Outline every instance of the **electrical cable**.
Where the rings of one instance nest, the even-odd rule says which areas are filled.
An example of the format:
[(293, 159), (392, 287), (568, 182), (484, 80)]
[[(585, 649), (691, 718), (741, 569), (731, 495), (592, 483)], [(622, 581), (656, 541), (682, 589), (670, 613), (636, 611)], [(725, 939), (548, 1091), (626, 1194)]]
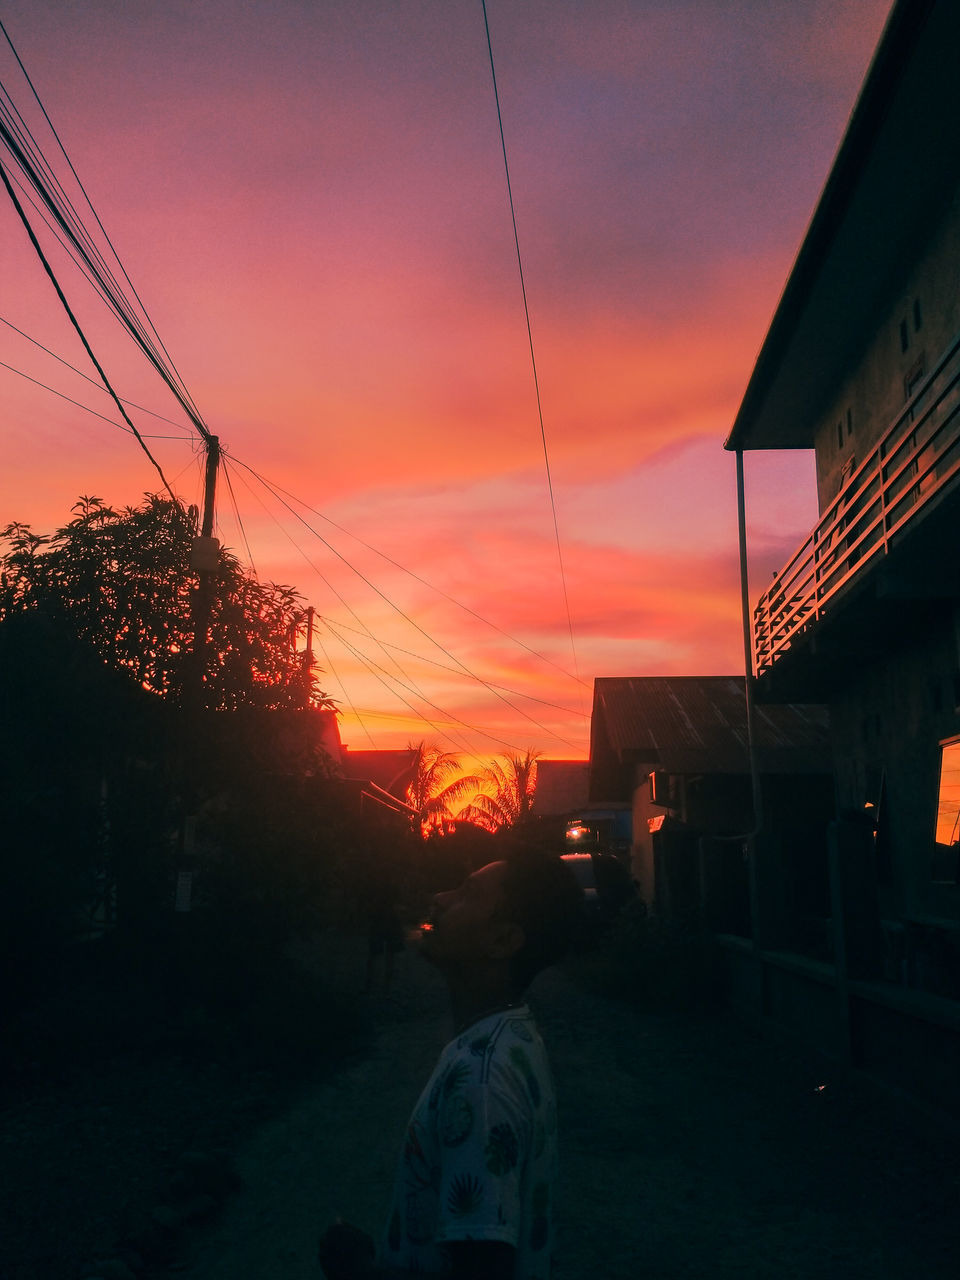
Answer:
[(48, 276), (52, 283), (62, 304), (88, 355), (101, 377), (106, 388), (114, 400), (121, 415), (135, 436), (142, 449), (156, 470), (175, 505), (177, 501), (160, 465), (153, 456), (139, 432), (128, 415), (92, 350), (48, 262), (9, 180), (5, 167), (0, 161), (0, 176), (7, 191)]
[[(327, 523), (385, 561), (444, 598), (571, 679), (570, 673), (537, 652), (414, 572), (280, 486), (271, 483), (272, 487), (322, 519)], [(0, 315), (0, 322), (31, 343), (99, 390), (103, 390), (100, 384), (12, 323)], [(25, 373), (1, 361), (0, 366), (9, 370), (128, 433), (128, 429)], [(238, 526), (254, 576), (257, 572), (252, 551), (242, 521), (226, 462), (226, 451), (223, 451), (223, 469)], [(124, 403), (181, 429), (188, 434), (184, 437), (159, 436), (144, 434), (144, 438), (169, 440), (190, 439), (189, 428), (151, 410), (125, 399)], [(504, 686), (496, 686), (490, 685), (511, 694), (572, 715), (578, 715), (577, 711)], [(390, 643), (378, 640), (380, 646), (394, 649), (440, 669), (452, 672), (456, 669)]]
[[(254, 495), (259, 503), (268, 514), (280, 530), (326, 587), (340, 602), (344, 606), (370, 639), (377, 643), (388, 660), (392, 661), (400, 675), (405, 678), (410, 678), (397, 661), (388, 653), (386, 648), (380, 643), (359, 616), (310, 558), (303, 549), (258, 496)], [(248, 492), (252, 492), (245, 482)]]
[(541, 723), (524, 710), (514, 704), (487, 681), (472, 670), (432, 636), (352, 564), (278, 494), (274, 492), (263, 478), (247, 464), (240, 462), (276, 499), (326, 547), (402, 618), (449, 658), (469, 677), (487, 689), (496, 697), (539, 729), (574, 749), (578, 749), (576, 745)]
[[(386, 646), (424, 663), (452, 674), (461, 674), (456, 668), (448, 666), (415, 651), (411, 651), (393, 643), (378, 639), (377, 643), (382, 647)], [(495, 685), (491, 682), (491, 687), (499, 689), (504, 692), (574, 716), (579, 714), (576, 710), (558, 705), (507, 686)], [(343, 622), (318, 614), (318, 619), (326, 623), (334, 623), (343, 629), (349, 631), (355, 630)], [(360, 631), (356, 634), (365, 634)]]
[[(123, 293), (121, 286), (81, 220), (76, 210), (26, 125), (21, 128), (16, 122), (23, 119), (6, 90), (0, 84), (0, 94), (10, 101), (10, 108), (5, 108), (0, 96), (0, 125), (4, 121), (21, 148), (7, 147), (29, 180), (33, 190), (41, 196), (42, 203), (38, 205), (29, 189), (12, 174), (18, 188), (60, 244), (70, 259), (94, 288), (106, 305), (129, 331), (136, 330), (135, 338), (156, 364), (160, 359), (152, 340)], [(39, 174), (48, 174), (48, 186), (44, 186)], [(23, 156), (29, 157), (34, 163), (27, 166)], [(48, 209), (54, 213), (54, 222), (47, 215)]]
[(176, 368), (170, 355), (153, 323), (108, 234), (65, 148), (57, 130), (49, 116), (39, 95), (6, 29), (0, 19), (0, 28), (43, 115), (97, 224), (142, 312), (158, 342), (161, 350), (195, 412), (196, 406)]
[[(45, 353), (99, 390), (103, 390), (102, 385), (47, 347), (5, 318), (0, 315), (0, 323), (6, 326)], [(181, 430), (184, 434), (182, 438), (191, 440), (195, 437), (188, 427), (121, 396), (123, 403), (129, 407), (145, 413)], [(149, 438), (171, 439), (176, 437), (154, 437)], [(46, 386), (41, 383), (37, 385)]]
[[(407, 690), (424, 699), (427, 704), (442, 715), (449, 717), (451, 721), (500, 745), (506, 747), (509, 751), (517, 752), (518, 748), (514, 745), (499, 738), (476, 726), (472, 725), (440, 707), (429, 699), (420, 694), (416, 694), (415, 690)], [(340, 635), (336, 628), (331, 628), (332, 632), (341, 643), (369, 668), (371, 665), (391, 680), (403, 684), (387, 672), (366, 655), (364, 655)], [(400, 696), (400, 700), (405, 702), (416, 715), (449, 741), (459, 750), (469, 752), (462, 744), (458, 744), (450, 734), (446, 733), (404, 699), (394, 691), (394, 696)], [(371, 673), (376, 675), (376, 671)]]
[(222, 472), (227, 485), (237, 523), (254, 576), (258, 576), (252, 553), (240, 513), (227, 464), (225, 451), (221, 448), (220, 459)]
[[(372, 659), (354, 646), (348, 644), (340, 633), (341, 630), (352, 631), (356, 634), (360, 635), (364, 635), (371, 639), (382, 648), (387, 648), (394, 649), (407, 655), (441, 669), (455, 674), (459, 674), (456, 668), (447, 666), (437, 662), (422, 655), (414, 653), (399, 646), (378, 639), (365, 625), (363, 631), (357, 631), (346, 624), (337, 622), (337, 621), (322, 614), (318, 614), (318, 620), (324, 622), (339, 641), (370, 670)], [(300, 551), (307, 563), (326, 585), (348, 609), (353, 617), (357, 619), (357, 616), (339, 593), (335, 590), (313, 562), (305, 554), (293, 538), (284, 530), (279, 526), (292, 543)], [(408, 674), (398, 665), (398, 669), (403, 677), (407, 680), (411, 682), (410, 685), (404, 684), (403, 687), (407, 688), (417, 696), (421, 698), (431, 706), (440, 711), (445, 715), (450, 715), (450, 713), (444, 711), (426, 698), (421, 689), (413, 682)], [(526, 695), (512, 690), (506, 690), (509, 692), (516, 692), (516, 696), (529, 698), (529, 699), (571, 714), (575, 714), (567, 708), (555, 707), (555, 704), (548, 703), (541, 699), (534, 698), (530, 695)], [(422, 718), (432, 728), (438, 731), (435, 724), (418, 713), (407, 700), (400, 698), (407, 706)], [(464, 744), (455, 742), (449, 735), (445, 735), (458, 750), (464, 751), (469, 754), (470, 750), (468, 746), (464, 746)], [(467, 725), (466, 722), (459, 721), (457, 722), (463, 724), (474, 732), (484, 733), (484, 731), (476, 728), (476, 726)], [(483, 735), (490, 737), (492, 741), (500, 743), (502, 741), (490, 735)], [(384, 673), (392, 680), (396, 680), (396, 678), (388, 673)], [(341, 687), (346, 695), (346, 690), (341, 680)], [(364, 726), (364, 730), (367, 734), (368, 738), (373, 741)], [(377, 666), (379, 671), (384, 671), (376, 664), (372, 664)], [(489, 685), (487, 686), (492, 689), (497, 686)], [(510, 750), (516, 750), (516, 748), (511, 746)], [(375, 674), (372, 670), (370, 674)], [(454, 721), (458, 718), (453, 717)], [(560, 741), (566, 741), (561, 738)]]
[[(470, 754), (470, 748), (462, 743), (458, 743), (448, 734), (443, 733), (431, 720), (420, 712), (401, 695), (397, 693), (395, 689), (391, 689), (377, 672), (381, 672), (390, 679), (401, 685), (446, 716), (450, 714), (433, 704), (412, 681), (410, 685), (404, 682), (412, 680), (399, 664), (384, 650), (385, 655), (393, 662), (403, 679), (398, 680), (396, 676), (391, 675), (361, 651), (337, 634), (332, 627), (331, 631), (344, 647), (350, 651), (384, 687), (408, 707), (414, 715), (421, 719), (435, 731), (442, 734), (457, 750)], [(344, 598), (330, 582), (322, 572), (313, 562), (300, 545), (272, 514), (262, 501), (258, 498), (261, 504), (277, 525), (280, 530), (295, 548), (308, 565), (323, 583), (348, 611), (374, 643), (380, 643), (374, 636)], [(483, 730), (467, 725), (474, 732), (486, 736)], [(252, 474), (256, 475), (247, 464), (238, 464)], [(264, 484), (264, 488), (276, 498), (268, 486)], [(499, 741), (493, 737), (492, 741)]]
[(323, 643), (322, 637), (317, 635), (317, 643), (326, 665), (324, 669), (329, 669), (338, 683), (348, 707), (370, 743), (373, 749), (377, 751), (377, 745), (358, 709), (351, 700), (345, 684), (339, 675)]
[[(104, 295), (125, 327), (169, 388), (200, 435), (209, 442), (211, 434), (196, 410), (188, 393), (179, 384), (179, 375), (167, 367), (144, 332), (143, 327), (123, 300), (121, 291), (110, 290), (102, 272), (94, 263), (92, 255), (81, 244), (81, 238), (70, 225), (69, 218), (61, 209), (17, 139), (0, 117), (0, 139), (8, 148), (17, 164), (30, 181), (58, 224), (68, 237), (86, 270), (100, 286)], [(16, 200), (9, 180), (4, 180), (12, 199)]]
[(585, 688), (587, 683), (509, 633), (462, 602), (400, 563), (384, 552), (363, 539), (281, 486), (271, 481), (271, 487), (330, 525), (408, 576), (526, 651), (539, 660)]
[[(129, 428), (123, 425), (59, 391), (5, 362), (0, 361), (0, 366), (26, 380), (92, 415), (97, 417), (127, 434), (133, 434)], [(193, 444), (193, 437), (160, 435), (153, 433), (140, 433), (143, 439), (163, 440), (189, 444)]]
[(579, 682), (579, 669), (565, 573), (544, 421), (531, 322), (525, 282), (515, 209), (492, 46), (485, 0), (481, 1), (499, 129), (508, 197), (513, 229), (523, 306), (525, 316), (547, 483), (554, 527), (560, 576), (576, 677)]
[[(10, 99), (13, 114), (4, 110), (3, 117), (0, 121), (0, 138), (6, 145), (24, 174), (25, 174), (39, 195), (43, 204), (51, 213), (55, 222), (54, 230), (61, 242), (67, 247), (69, 253), (71, 245), (73, 250), (71, 254), (81, 267), (115, 313), (133, 337), (178, 400), (196, 430), (207, 442), (211, 438), (208, 430), (200, 418), (195, 405), (186, 388), (168, 353), (160, 340), (155, 328), (152, 324), (144, 306), (121, 263), (118, 255), (83, 186), (56, 130), (52, 123), (20, 58), (6, 30), (0, 21), (0, 28), (10, 47), (24, 76), (63, 155), (101, 231), (112, 253), (138, 304), (143, 315), (155, 336), (166, 359), (166, 365), (159, 355), (153, 341), (144, 329), (142, 322), (132, 306), (123, 295), (123, 291), (113, 271), (96, 245), (93, 239), (87, 231), (73, 203), (37, 144), (21, 114)], [(55, 276), (40, 247), (39, 243), (21, 206), (16, 197), (5, 170), (0, 166), (5, 186), (27, 230), (35, 249), (56, 289), (61, 302), (68, 316), (82, 341), (87, 353), (101, 377), (105, 387), (115, 402), (124, 420), (128, 425), (129, 432), (133, 434), (158, 472), (172, 500), (176, 502), (177, 500), (158, 463), (144, 443), (144, 437), (137, 429), (127, 414), (120, 399), (117, 395), (109, 381), (102, 367), (97, 360), (77, 320), (70, 308)], [(336, 556), (392, 608), (411, 625), (415, 627), (424, 637), (438, 648), (460, 668), (463, 673), (480, 684), (504, 702), (515, 712), (522, 715), (544, 732), (551, 733), (549, 729), (524, 711), (512, 703), (500, 693), (498, 687), (472, 671), (453, 654), (431, 636), (381, 591), (330, 544), (285, 502), (279, 498), (277, 493), (273, 492), (263, 479), (251, 468), (246, 468), (265, 486), (275, 499), (280, 500), (295, 517), (302, 523)], [(524, 302), (527, 318), (528, 336), (530, 340), (531, 352), (531, 357), (534, 361), (534, 377), (537, 394), (538, 409), (540, 413), (541, 432), (544, 448), (544, 453), (547, 470), (547, 478), (554, 518), (555, 533), (557, 538), (557, 548), (561, 563), (561, 577), (563, 577), (563, 568), (558, 525), (548, 458), (546, 446), (546, 437), (543, 422), (542, 410), (540, 406), (540, 398), (532, 339), (532, 332), (529, 317), (529, 311), (526, 305), (526, 293), (522, 275), (522, 263), (519, 252), (519, 242), (516, 231), (516, 220), (514, 215), (514, 231), (517, 242), (518, 261), (521, 271), (521, 285), (524, 297)], [(252, 565), (252, 556), (243, 527), (229, 475), (225, 472), (240, 530)], [(573, 651), (575, 668), (577, 663), (575, 645), (573, 639), (572, 623), (568, 603), (567, 610), (568, 623), (571, 634), (571, 644)], [(461, 720), (457, 722), (474, 732), (485, 733)], [(492, 46), (490, 44), (489, 28), (487, 28), (487, 36), (491, 59), (491, 69), (493, 72)], [(493, 735), (483, 734), (492, 741), (509, 746)], [(383, 646), (367, 627), (366, 632), (374, 642)], [(504, 160), (506, 165), (506, 150), (503, 141), (503, 129), (501, 120), (501, 141), (504, 148)], [(395, 659), (391, 659), (402, 675), (406, 675)], [(424, 699), (429, 705), (434, 706), (436, 710), (443, 711), (428, 700)], [(513, 213), (512, 191), (510, 192), (511, 212)], [(359, 617), (350, 609), (351, 614), (360, 622)], [(582, 684), (577, 673), (573, 678)], [(61, 231), (67, 238), (67, 243), (62, 239)], [(344, 605), (349, 609), (342, 597), (338, 597)], [(510, 180), (508, 171), (507, 175), (508, 191)], [(423, 694), (417, 689), (417, 695), (422, 698)], [(486, 10), (484, 4), (484, 18), (486, 24)], [(564, 578), (564, 592), (566, 600), (566, 586)], [(499, 99), (497, 99), (498, 115), (499, 117)], [(496, 85), (494, 76), (494, 87), (496, 95)], [(400, 650), (399, 646), (389, 646)], [(50, 225), (45, 216), (44, 221)], [(83, 409), (87, 406), (78, 405)], [(19, 369), (12, 371), (20, 373)], [(68, 396), (63, 399), (71, 400)], [(338, 636), (344, 644), (343, 638)], [(567, 741), (561, 737), (560, 741)], [(531, 654), (536, 652), (530, 649)], [(537, 698), (533, 701), (542, 701)], [(79, 403), (72, 400), (75, 405)], [(92, 409), (87, 411), (95, 413)], [(239, 464), (243, 467), (247, 464)], [(535, 655), (541, 658), (543, 655)], [(390, 675), (390, 679), (396, 678)], [(47, 389), (53, 391), (52, 387)], [(403, 686), (409, 688), (408, 684)], [(443, 664), (433, 664), (439, 666)]]
[[(238, 527), (246, 549), (249, 562), (255, 577), (259, 577), (240, 512), (226, 460), (225, 451), (221, 451), (221, 460), (224, 477), (226, 481)], [(339, 684), (345, 700), (375, 749), (376, 745), (359, 714), (353, 706), (346, 688), (336, 671), (333, 662), (329, 659), (321, 639), (317, 636), (317, 642), (332, 673)], [(189, 469), (191, 463), (180, 472), (173, 483), (176, 483)]]

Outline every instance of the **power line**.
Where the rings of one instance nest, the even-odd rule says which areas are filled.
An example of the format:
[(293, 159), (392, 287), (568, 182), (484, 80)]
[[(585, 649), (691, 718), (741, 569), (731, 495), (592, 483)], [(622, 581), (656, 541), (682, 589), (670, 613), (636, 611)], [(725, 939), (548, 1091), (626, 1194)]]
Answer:
[[(5, 362), (0, 361), (0, 366), (26, 380), (92, 415), (97, 417), (127, 434), (132, 434), (130, 428), (123, 425), (59, 391)], [(193, 443), (193, 437), (159, 435), (151, 433), (140, 433), (143, 439), (150, 439), (172, 441), (189, 444)]]
[(38, 105), (83, 196), (122, 273), (170, 366), (192, 407), (196, 412), (196, 406), (158, 333), (103, 224), (63, 144), (58, 132), (49, 116), (39, 95), (6, 29), (0, 20), (0, 28)]
[(561, 544), (544, 421), (532, 330), (515, 209), (492, 46), (485, 0), (481, 0), (502, 151), (509, 204), (514, 235), (519, 276), (529, 347), (547, 483), (553, 520), (561, 582), (576, 677), (579, 682), (579, 670)]
[(128, 415), (92, 350), (48, 262), (9, 180), (5, 166), (0, 162), (0, 176), (38, 256), (60, 300), (88, 355), (101, 377), (106, 388), (114, 400), (121, 415), (135, 436), (140, 446), (156, 470), (175, 505), (177, 501), (160, 465), (153, 456), (139, 432)]
[(239, 463), (248, 470), (316, 537), (391, 608), (450, 659), (469, 677), (487, 689), (497, 698), (542, 731), (571, 746), (575, 745), (554, 732), (521, 708), (514, 704), (481, 676), (474, 672), (455, 655), (432, 636), (352, 564), (346, 558), (283, 499), (273, 491), (263, 478), (245, 463)]
[[(208, 442), (211, 437), (180, 377), (168, 356), (166, 363), (133, 307), (123, 295), (122, 288), (93, 241), (25, 124), (20, 128), (16, 119), (23, 120), (8, 93), (3, 88), (17, 119), (6, 109), (0, 111), (0, 138), (65, 235), (84, 270), (176, 398), (199, 434)], [(84, 195), (99, 225), (100, 221), (84, 190)], [(156, 333), (141, 303), (141, 310), (152, 331)], [(111, 243), (111, 248), (122, 273), (126, 274)], [(13, 49), (12, 43), (4, 29), (3, 33)], [(54, 129), (60, 149), (64, 149)], [(164, 346), (156, 336), (162, 352)], [(44, 171), (50, 179), (44, 182)], [(36, 91), (27, 77), (34, 95)], [(57, 199), (56, 188), (62, 193)]]
[(357, 721), (372, 747), (376, 750), (376, 743), (358, 709), (351, 700), (345, 684), (339, 675), (323, 644), (322, 638), (318, 634), (317, 642), (324, 660), (325, 668), (329, 668), (340, 687), (351, 713)]
[(254, 576), (258, 576), (252, 553), (240, 514), (226, 460), (225, 452), (221, 449), (220, 457), (222, 473), (226, 482), (237, 522)]
[[(11, 154), (30, 182), (26, 187), (14, 173), (11, 177), (26, 200), (108, 308), (129, 331), (156, 367), (159, 358), (151, 339), (123, 294), (119, 284), (42, 153), (36, 145), (26, 126), (19, 128), (13, 114), (23, 121), (14, 104), (7, 109), (0, 98), (0, 139), (6, 141)], [(60, 192), (59, 201), (41, 179), (40, 172), (47, 173), (49, 186)], [(40, 204), (35, 200), (32, 191), (40, 195)], [(0, 93), (9, 96), (0, 84)], [(11, 134), (19, 145), (11, 142)], [(28, 163), (27, 156), (35, 163)]]
[[(91, 378), (62, 357), (2, 316), (0, 316), (0, 324), (4, 325), (47, 354), (81, 378), (102, 392), (103, 386)], [(121, 396), (124, 404), (165, 422), (172, 426), (176, 427), (184, 433), (183, 439), (192, 439), (193, 435), (185, 425), (129, 400)], [(148, 438), (156, 438), (171, 439), (175, 437), (154, 437)], [(54, 389), (46, 387), (47, 391)], [(37, 384), (41, 386), (46, 386), (42, 383)]]
[[(227, 484), (235, 516), (247, 553), (250, 564), (255, 576), (258, 576), (252, 553), (240, 513), (227, 462), (226, 452), (221, 450), (221, 461), (224, 478)], [(349, 692), (326, 651), (319, 635), (315, 637), (324, 659), (326, 665), (339, 685), (346, 702), (371, 744), (376, 750), (376, 744), (350, 698)]]
[[(518, 751), (517, 747), (476, 726), (472, 725), (440, 707), (415, 689), (410, 689), (415, 695), (420, 697), (431, 707), (457, 724), (492, 741), (514, 752)], [(338, 640), (366, 665), (375, 667), (392, 681), (400, 683), (395, 676), (392, 676), (366, 655), (364, 655), (340, 635), (335, 627), (331, 629)], [(454, 739), (421, 712), (417, 712), (415, 708), (403, 698), (395, 693), (403, 701), (414, 711), (417, 716), (439, 733), (450, 741), (461, 751), (467, 750), (460, 744), (456, 743)]]
[[(580, 714), (573, 709), (561, 706), (527, 693), (490, 682), (490, 688), (498, 688), (502, 691), (527, 700), (535, 702), (543, 706), (571, 715)], [(444, 671), (454, 674), (462, 674), (457, 669), (438, 662), (423, 655), (386, 641), (378, 640), (378, 644), (393, 649), (417, 660)], [(343, 629), (349, 631), (354, 630), (345, 624), (318, 614), (318, 619), (328, 624), (334, 622)]]
[(587, 687), (585, 682), (485, 617), (374, 546), (281, 486), (271, 481), (270, 485), (277, 493), (282, 494), (356, 542), (408, 576), (526, 651), (539, 660), (582, 686)]
[[(370, 658), (348, 642), (332, 626), (331, 631), (344, 647), (350, 651), (384, 687), (407, 706), (413, 713), (437, 732), (442, 733), (458, 751), (469, 751), (469, 748), (455, 741), (449, 734), (445, 734), (427, 717), (420, 712), (398, 692), (386, 684), (379, 672), (406, 688), (431, 706), (435, 706), (414, 683), (408, 684), (404, 681), (410, 681), (410, 677), (396, 661), (390, 657), (385, 648), (384, 653), (394, 664), (403, 679), (399, 680), (387, 672)], [(301, 556), (323, 583), (348, 611), (355, 620), (363, 627), (364, 631), (375, 643), (380, 644), (356, 613), (340, 593), (313, 562), (300, 545), (269, 511), (261, 501), (261, 504)], [(270, 488), (258, 476), (256, 477), (271, 496), (276, 497)], [(473, 726), (466, 726), (486, 737), (484, 731)], [(243, 468), (256, 475), (247, 464), (239, 463)], [(444, 715), (450, 715), (441, 708), (436, 707)], [(493, 737), (492, 741), (499, 741)]]
[[(280, 486), (270, 482), (270, 488), (281, 493), (405, 574), (472, 616), (570, 679), (575, 678), (561, 667), (413, 571)], [(91, 414), (128, 433), (129, 429), (78, 401), (0, 360), (0, 366), (10, 371)], [(0, 322), (31, 343), (99, 390), (103, 390), (100, 384), (1, 315)], [(248, 559), (256, 577), (257, 572), (253, 554), (240, 514), (224, 450), (222, 454), (223, 470), (235, 517)], [(491, 687), (571, 715), (580, 714), (574, 710), (489, 681)], [(380, 646), (396, 650), (443, 670), (454, 672), (453, 668), (389, 642), (376, 640)], [(124, 398), (124, 404), (188, 431), (187, 427)], [(189, 436), (165, 436), (142, 433), (145, 439), (188, 440)]]

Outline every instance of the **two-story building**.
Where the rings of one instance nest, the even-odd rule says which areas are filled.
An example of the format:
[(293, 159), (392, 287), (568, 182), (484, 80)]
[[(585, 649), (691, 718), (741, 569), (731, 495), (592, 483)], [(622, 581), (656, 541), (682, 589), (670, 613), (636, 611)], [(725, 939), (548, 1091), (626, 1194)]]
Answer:
[(823, 702), (829, 707), (839, 818), (831, 843), (832, 959), (819, 967), (778, 956), (778, 938), (755, 936), (753, 956), (730, 960), (732, 987), (774, 1019), (937, 1108), (959, 1112), (956, 1082), (960, 1075), (960, 414), (960, 98), (956, 88), (960, 6), (954, 0), (899, 0), (892, 13), (823, 193), (760, 352), (726, 446), (737, 453), (742, 542), (744, 534), (743, 452), (760, 449), (813, 449), (815, 453), (820, 518), (803, 543), (764, 590), (747, 621), (753, 632), (753, 695), (756, 703)]

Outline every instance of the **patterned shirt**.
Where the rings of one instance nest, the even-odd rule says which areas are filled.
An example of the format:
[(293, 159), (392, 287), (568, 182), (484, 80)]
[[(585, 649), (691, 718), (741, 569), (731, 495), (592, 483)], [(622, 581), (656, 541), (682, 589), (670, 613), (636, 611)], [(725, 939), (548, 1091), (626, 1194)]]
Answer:
[(399, 1161), (383, 1254), (383, 1264), (416, 1274), (444, 1275), (451, 1266), (443, 1243), (472, 1240), (506, 1242), (516, 1249), (515, 1280), (549, 1280), (553, 1240), (553, 1203), (557, 1166), (557, 1132), (555, 1094), (545, 1050), (527, 1005), (484, 1017), (447, 1045), (411, 1116)]

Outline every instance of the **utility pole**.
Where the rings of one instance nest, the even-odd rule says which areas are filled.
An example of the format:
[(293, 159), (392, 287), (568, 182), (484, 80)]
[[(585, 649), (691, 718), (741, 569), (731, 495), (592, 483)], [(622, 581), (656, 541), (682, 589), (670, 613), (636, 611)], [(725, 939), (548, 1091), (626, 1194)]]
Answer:
[[(190, 569), (198, 574), (198, 584), (193, 599), (193, 630), (192, 651), (189, 655), (183, 701), (183, 709), (189, 718), (191, 711), (199, 720), (204, 704), (203, 682), (207, 666), (207, 650), (214, 581), (219, 561), (219, 541), (213, 535), (217, 471), (220, 457), (219, 438), (211, 435), (206, 437), (206, 460), (204, 502), (200, 533), (194, 539), (190, 560)], [(195, 772), (198, 724), (187, 723), (188, 738), (185, 746), (183, 790), (184, 812), (179, 841), (180, 856), (174, 909), (177, 914), (190, 912), (195, 859), (195, 834), (197, 819), (198, 796)]]
[(313, 653), (312, 646), (315, 609), (312, 605), (307, 608), (307, 622), (306, 645), (303, 657), (304, 689), (304, 707), (309, 708), (311, 688), (311, 683), (310, 679), (313, 665)]
[(193, 617), (194, 622), (192, 660), (194, 672), (190, 692), (198, 708), (202, 703), (203, 680), (205, 672), (213, 583), (219, 560), (219, 541), (213, 535), (217, 473), (220, 457), (219, 437), (207, 436), (204, 502), (200, 534), (194, 539), (190, 563), (191, 569), (197, 572), (199, 580), (194, 602)]

